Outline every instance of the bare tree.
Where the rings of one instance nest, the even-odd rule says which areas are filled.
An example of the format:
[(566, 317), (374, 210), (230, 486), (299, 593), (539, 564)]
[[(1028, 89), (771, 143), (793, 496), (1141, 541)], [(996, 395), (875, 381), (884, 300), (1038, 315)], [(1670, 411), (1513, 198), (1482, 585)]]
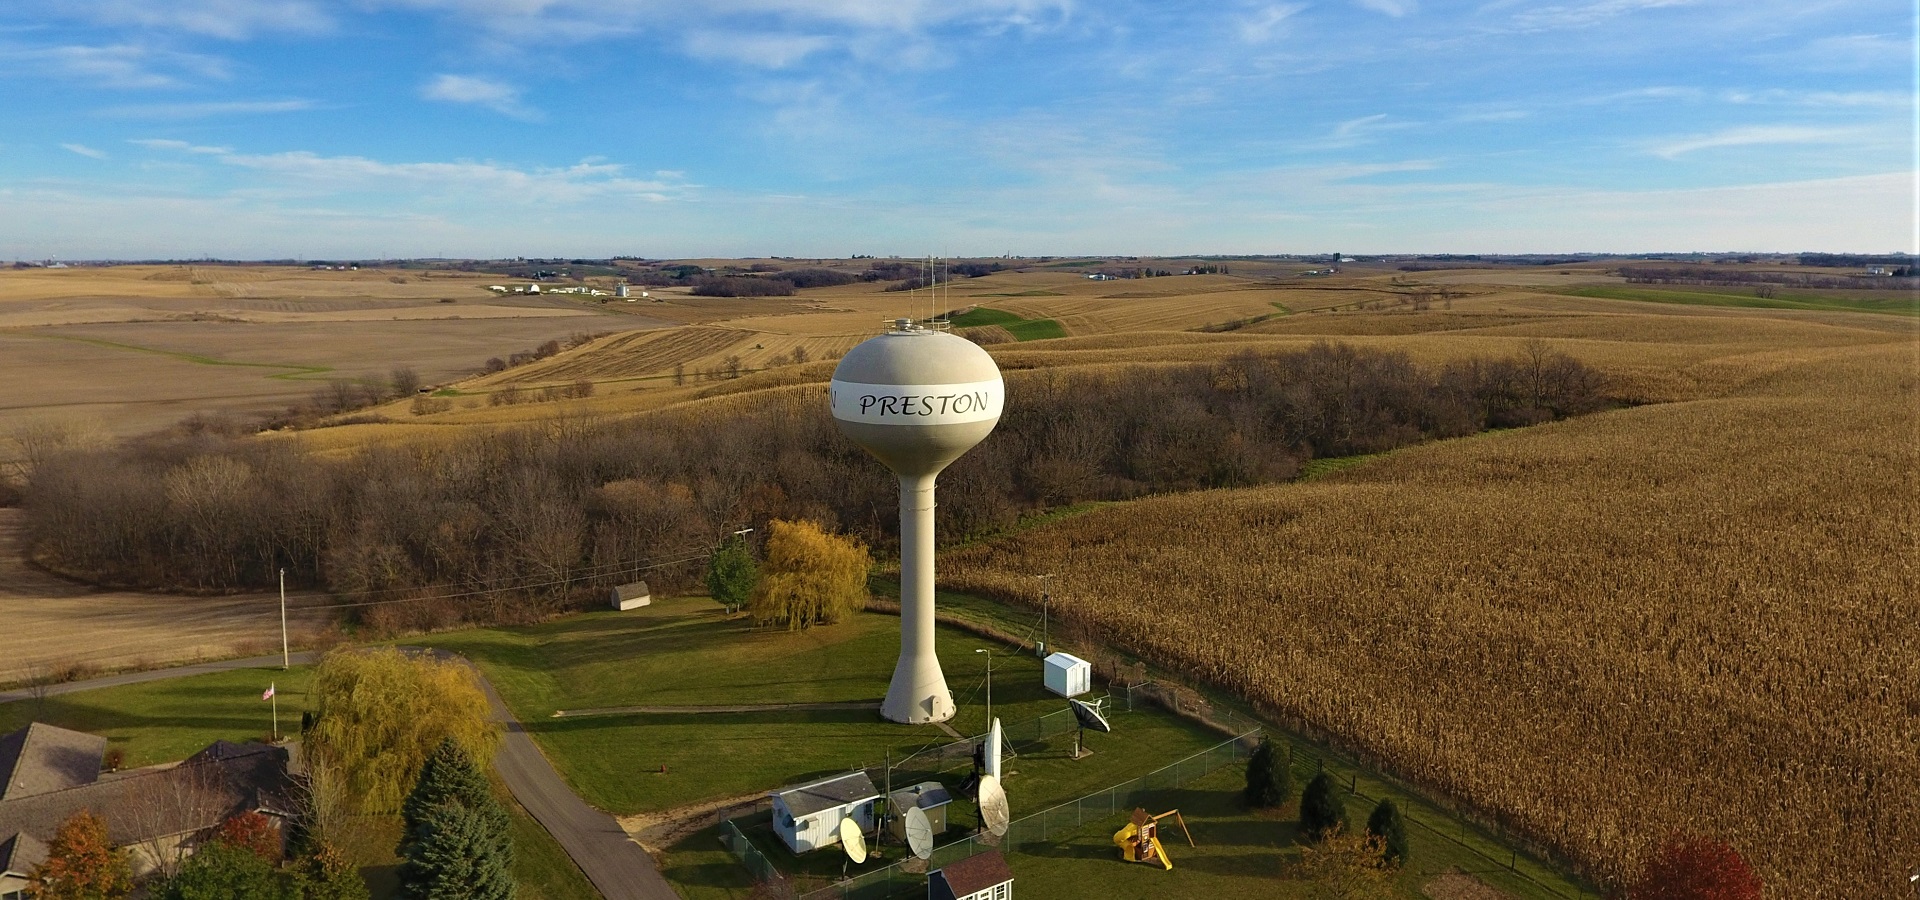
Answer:
[(407, 396), (417, 393), (422, 384), (421, 378), (415, 369), (405, 365), (394, 366), (390, 373), (390, 385), (395, 396)]

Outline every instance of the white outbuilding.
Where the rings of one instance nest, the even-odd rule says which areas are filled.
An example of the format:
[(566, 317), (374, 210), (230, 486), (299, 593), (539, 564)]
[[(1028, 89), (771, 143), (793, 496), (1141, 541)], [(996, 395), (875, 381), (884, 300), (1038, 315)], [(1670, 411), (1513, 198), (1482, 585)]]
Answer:
[(612, 589), (612, 604), (614, 609), (623, 611), (647, 606), (651, 604), (650, 590), (645, 580), (620, 585)]
[(872, 830), (875, 820), (875, 806), (881, 795), (863, 770), (772, 792), (773, 828), (793, 853), (799, 854), (839, 843), (839, 826), (843, 819), (852, 818), (862, 831)]
[(1044, 685), (1046, 689), (1063, 697), (1073, 698), (1091, 691), (1091, 664), (1087, 661), (1063, 652), (1055, 652), (1044, 659)]
[(943, 834), (947, 827), (947, 809), (952, 799), (950, 792), (938, 781), (927, 781), (896, 791), (889, 798), (890, 832), (903, 843), (907, 840), (905, 815), (909, 808), (919, 808), (925, 814), (935, 836)]

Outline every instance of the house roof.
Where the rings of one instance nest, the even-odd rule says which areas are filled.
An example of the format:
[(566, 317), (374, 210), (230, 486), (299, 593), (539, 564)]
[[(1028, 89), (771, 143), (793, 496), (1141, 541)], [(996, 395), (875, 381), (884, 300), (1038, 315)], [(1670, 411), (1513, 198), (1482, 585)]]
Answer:
[(48, 851), (46, 844), (30, 835), (23, 833), (15, 833), (4, 841), (0, 841), (0, 874), (12, 873), (24, 877), (37, 865), (46, 859)]
[(1013, 880), (1013, 876), (1001, 852), (989, 850), (943, 867), (930, 874), (930, 900), (956, 900)]
[(879, 794), (872, 781), (863, 770), (772, 792), (772, 796), (784, 804), (789, 814), (797, 818), (827, 809), (878, 798)]
[(67, 789), (94, 782), (98, 778), (107, 742), (103, 737), (34, 722), (0, 737), (0, 798), (1, 802)]
[(929, 781), (920, 783), (894, 792), (891, 802), (895, 806), (916, 806), (922, 809), (931, 809), (950, 803), (952, 799), (950, 792), (938, 782)]
[(638, 581), (632, 583), (619, 585), (613, 590), (617, 599), (623, 601), (636, 599), (650, 596), (650, 591), (646, 581)]
[(81, 811), (90, 810), (107, 821), (109, 840), (117, 846), (205, 829), (245, 811), (262, 810), (285, 813), (292, 809), (285, 749), (259, 744), (215, 745), (179, 765), (134, 772), (100, 781), (0, 802), (0, 834), (24, 833), (40, 841), (49, 841), (62, 822)]

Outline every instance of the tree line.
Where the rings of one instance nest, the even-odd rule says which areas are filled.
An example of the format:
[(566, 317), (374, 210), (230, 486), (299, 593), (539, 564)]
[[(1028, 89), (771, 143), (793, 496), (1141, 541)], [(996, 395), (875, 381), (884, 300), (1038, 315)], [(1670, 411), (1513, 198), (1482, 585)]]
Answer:
[[(770, 390), (622, 420), (561, 416), (541, 424), (445, 442), (370, 447), (349, 456), (308, 452), (295, 442), (237, 438), (205, 430), (48, 454), (32, 471), (25, 498), (25, 532), (32, 557), (51, 569), (99, 583), (155, 589), (218, 592), (271, 586), (283, 567), (289, 582), (381, 602), (436, 591), (464, 595), (456, 601), (363, 607), (370, 622), (408, 627), (530, 615), (642, 575), (660, 591), (691, 586), (701, 575), (704, 556), (725, 534), (775, 518), (811, 520), (885, 550), (897, 546), (897, 487), (882, 467), (837, 432), (816, 384)], [(1601, 374), (1537, 341), (1517, 356), (1421, 367), (1404, 354), (1325, 343), (1283, 353), (1243, 353), (1209, 364), (1135, 365), (1082, 371), (1010, 370), (1006, 411), (995, 433), (942, 475), (938, 533), (952, 541), (1014, 525), (1025, 514), (1074, 503), (1291, 479), (1305, 460), (1378, 452), (1424, 440), (1537, 423), (1607, 406)]]

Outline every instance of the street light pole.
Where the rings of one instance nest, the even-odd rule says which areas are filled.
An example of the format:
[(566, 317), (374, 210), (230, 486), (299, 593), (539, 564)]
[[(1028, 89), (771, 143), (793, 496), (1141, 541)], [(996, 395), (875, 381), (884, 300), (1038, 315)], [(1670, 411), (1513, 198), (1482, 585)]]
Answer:
[(989, 728), (991, 728), (992, 717), (991, 712), (992, 660), (992, 653), (987, 649), (975, 649), (976, 653), (987, 654), (986, 706), (986, 716)]
[(279, 573), (280, 615), (282, 628), (283, 646), (283, 670), (290, 669), (290, 658), (286, 609), (285, 578), (285, 568), (280, 568)]
[(1041, 638), (1039, 644), (1039, 649), (1042, 653), (1048, 644), (1048, 636), (1050, 594), (1049, 590), (1052, 574), (1042, 574), (1035, 577), (1041, 581), (1042, 589), (1043, 618)]

